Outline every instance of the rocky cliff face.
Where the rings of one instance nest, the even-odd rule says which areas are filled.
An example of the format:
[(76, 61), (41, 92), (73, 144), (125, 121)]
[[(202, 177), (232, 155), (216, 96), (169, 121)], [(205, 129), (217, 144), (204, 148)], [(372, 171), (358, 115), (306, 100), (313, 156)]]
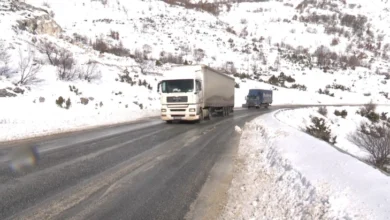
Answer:
[(17, 12), (24, 18), (17, 21), (19, 29), (28, 31), (34, 34), (45, 34), (53, 36), (58, 36), (62, 31), (62, 29), (56, 22), (53, 18), (53, 13), (41, 8), (35, 7), (31, 5), (21, 2), (17, 1), (13, 1), (9, 3), (9, 11)]

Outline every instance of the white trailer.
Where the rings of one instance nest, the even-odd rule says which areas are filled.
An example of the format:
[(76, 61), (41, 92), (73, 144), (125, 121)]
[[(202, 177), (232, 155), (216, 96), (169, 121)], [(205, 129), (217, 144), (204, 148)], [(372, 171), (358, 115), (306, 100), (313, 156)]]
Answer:
[(234, 102), (235, 79), (225, 74), (219, 72), (205, 65), (182, 65), (180, 66), (175, 66), (164, 74), (164, 78), (158, 85), (158, 92), (160, 93), (161, 109), (161, 119), (169, 123), (175, 120), (194, 121), (200, 121), (204, 119), (211, 119), (211, 115), (218, 113), (223, 116), (226, 116), (233, 112)]

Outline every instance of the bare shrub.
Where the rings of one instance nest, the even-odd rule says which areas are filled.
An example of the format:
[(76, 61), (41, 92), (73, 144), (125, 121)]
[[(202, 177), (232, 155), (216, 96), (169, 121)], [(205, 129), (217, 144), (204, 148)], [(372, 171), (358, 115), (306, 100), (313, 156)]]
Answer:
[(86, 36), (81, 35), (76, 33), (73, 33), (73, 37), (76, 42), (80, 42), (84, 44), (84, 45), (88, 45), (90, 41), (88, 37)]
[(59, 97), (55, 102), (58, 107), (62, 108), (63, 107), (63, 103), (65, 102), (64, 98), (61, 96), (59, 96)]
[(325, 27), (325, 33), (331, 35), (329, 34), (333, 34), (344, 35), (345, 33), (345, 32), (344, 28), (335, 26), (333, 25), (329, 25)]
[(370, 157), (369, 162), (373, 164), (376, 167), (382, 170), (386, 170), (386, 165), (388, 165), (390, 161), (389, 157), (390, 155), (390, 129), (388, 125), (374, 125), (362, 124), (358, 130), (348, 136), (348, 139), (357, 146), (363, 149), (369, 153)]
[(365, 112), (369, 113), (370, 112), (375, 112), (375, 111), (377, 107), (377, 105), (373, 103), (372, 99), (369, 103), (365, 104), (363, 108), (364, 108)]
[(330, 61), (330, 56), (329, 58), (330, 52), (329, 48), (326, 47), (322, 45), (321, 46), (317, 48), (314, 54), (315, 57), (317, 57), (317, 65), (320, 66), (324, 66), (329, 65)]
[(199, 49), (194, 50), (193, 56), (196, 62), (198, 62), (198, 63), (204, 59), (205, 55), (205, 51), (203, 49), (197, 48)]
[(61, 50), (61, 52), (57, 60), (57, 75), (58, 79), (66, 81), (70, 81), (75, 79), (79, 74), (80, 72), (78, 68), (76, 67), (76, 63), (71, 52), (65, 50)]
[(232, 34), (237, 35), (237, 34), (232, 27), (228, 27), (227, 26), (226, 31)]
[(115, 31), (113, 31), (111, 30), (109, 35), (112, 39), (117, 40), (119, 40), (119, 32)]
[(327, 126), (324, 119), (322, 118), (315, 117), (311, 117), (311, 122), (314, 124), (307, 127), (306, 128), (306, 132), (315, 137), (325, 141), (331, 144), (335, 144), (336, 142), (336, 138), (338, 137), (331, 137), (331, 131), (329, 127), (330, 126)]
[(5, 46), (3, 42), (0, 42), (0, 76), (5, 75), (3, 76), (8, 76), (10, 74), (11, 70), (8, 65), (8, 64), (10, 60), (10, 55), (9, 55)]
[(108, 48), (106, 52), (109, 53), (113, 54), (117, 56), (124, 57), (130, 56), (130, 51), (128, 49), (124, 48), (123, 44), (121, 41), (118, 45), (111, 47)]
[(26, 56), (23, 55), (23, 51), (19, 48), (19, 59), (18, 68), (20, 75), (20, 79), (18, 83), (19, 84), (24, 85), (33, 83), (37, 81), (38, 80), (36, 76), (37, 73), (41, 70), (41, 66), (39, 63), (35, 63), (34, 59), (36, 55), (29, 48)]
[(298, 84), (292, 84), (291, 88), (300, 90), (301, 91), (306, 91), (307, 89), (308, 88), (304, 85)]
[(92, 46), (94, 50), (96, 50), (102, 53), (104, 53), (108, 51), (109, 47), (107, 43), (102, 39), (97, 39), (93, 44)]
[(134, 59), (135, 59), (135, 61), (139, 63), (140, 62), (142, 62), (145, 58), (144, 53), (139, 49), (135, 49), (134, 53), (130, 56)]
[(168, 54), (164, 54), (161, 58), (160, 56), (160, 61), (164, 63), (183, 64), (184, 63), (183, 58), (183, 57), (179, 55), (175, 55), (171, 53), (166, 53)]
[(141, 60), (143, 61), (139, 63), (139, 67), (142, 74), (146, 75), (151, 67), (153, 62), (152, 62), (148, 60)]
[(8, 63), (10, 58), (10, 57), (5, 46), (3, 42), (0, 42), (0, 62)]
[(340, 112), (339, 110), (335, 110), (334, 114), (337, 116), (341, 116), (343, 118), (347, 118), (345, 117), (349, 114), (348, 113), (345, 109)]
[(49, 3), (46, 1), (42, 3), (42, 6), (49, 8), (51, 7)]
[(7, 65), (3, 65), (5, 66), (0, 66), (0, 76), (4, 76), (9, 77), (12, 71), (12, 69)]
[(186, 0), (162, 0), (166, 3), (172, 5), (178, 5), (183, 6), (188, 9), (202, 10), (207, 12), (215, 16), (218, 16), (219, 12), (220, 14), (219, 3), (210, 3), (206, 1), (199, 1), (196, 3)]
[(363, 32), (366, 24), (368, 20), (366, 16), (360, 15), (357, 16), (353, 15), (352, 15), (347, 14), (343, 15), (340, 21), (341, 25), (349, 27), (353, 28), (352, 29), (354, 34), (361, 35)]
[(44, 40), (40, 40), (37, 47), (40, 52), (45, 54), (47, 57), (51, 65), (56, 65), (60, 52), (60, 51), (57, 46), (53, 43), (45, 39)]
[(331, 45), (334, 46), (335, 46), (339, 44), (339, 38), (336, 38), (336, 37), (332, 39)]
[(376, 104), (374, 104), (371, 100), (370, 103), (365, 104), (364, 106), (360, 108), (357, 112), (359, 114), (363, 117), (365, 117), (371, 121), (372, 123), (376, 123), (379, 122), (380, 118), (380, 116), (379, 114), (375, 112), (376, 108)]
[(321, 106), (320, 108), (319, 106), (318, 113), (324, 116), (325, 118), (327, 115), (328, 111), (326, 106)]
[(92, 80), (97, 80), (101, 78), (101, 73), (99, 69), (98, 68), (97, 63), (93, 61), (89, 61), (85, 66), (80, 72), (78, 76), (79, 79), (88, 81), (89, 82), (94, 81)]
[(347, 62), (348, 66), (349, 66), (353, 68), (361, 65), (361, 63), (359, 59), (354, 55), (352, 56), (350, 56), (348, 60), (348, 64)]
[(65, 103), (66, 104), (65, 108), (68, 109), (70, 108), (72, 104), (70, 98), (68, 98)]

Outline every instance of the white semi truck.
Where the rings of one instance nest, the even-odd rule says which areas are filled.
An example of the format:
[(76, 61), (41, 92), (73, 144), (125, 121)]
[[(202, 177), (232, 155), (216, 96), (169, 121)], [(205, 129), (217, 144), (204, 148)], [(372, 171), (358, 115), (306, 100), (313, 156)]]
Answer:
[(219, 72), (205, 65), (179, 65), (164, 73), (164, 79), (158, 83), (158, 92), (160, 93), (161, 109), (161, 119), (168, 123), (172, 123), (172, 121), (202, 121), (203, 119), (210, 120), (213, 114), (219, 114), (223, 116), (227, 116), (233, 111), (234, 103), (235, 82), (234, 78)]

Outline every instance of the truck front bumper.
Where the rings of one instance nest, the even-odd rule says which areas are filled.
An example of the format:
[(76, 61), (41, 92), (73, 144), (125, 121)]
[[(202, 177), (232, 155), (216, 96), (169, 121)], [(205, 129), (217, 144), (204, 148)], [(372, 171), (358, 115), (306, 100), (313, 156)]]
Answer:
[(190, 115), (188, 116), (180, 117), (182, 116), (178, 116), (164, 115), (166, 116), (162, 115), (161, 114), (161, 119), (165, 121), (172, 121), (176, 120), (189, 121), (194, 121), (199, 120), (200, 116), (199, 115), (191, 116)]
[(185, 107), (187, 108), (173, 107), (166, 107), (162, 109), (161, 115), (161, 119), (165, 121), (172, 121), (176, 120), (189, 121), (195, 121), (200, 119), (199, 111), (197, 106), (189, 105), (191, 106)]

